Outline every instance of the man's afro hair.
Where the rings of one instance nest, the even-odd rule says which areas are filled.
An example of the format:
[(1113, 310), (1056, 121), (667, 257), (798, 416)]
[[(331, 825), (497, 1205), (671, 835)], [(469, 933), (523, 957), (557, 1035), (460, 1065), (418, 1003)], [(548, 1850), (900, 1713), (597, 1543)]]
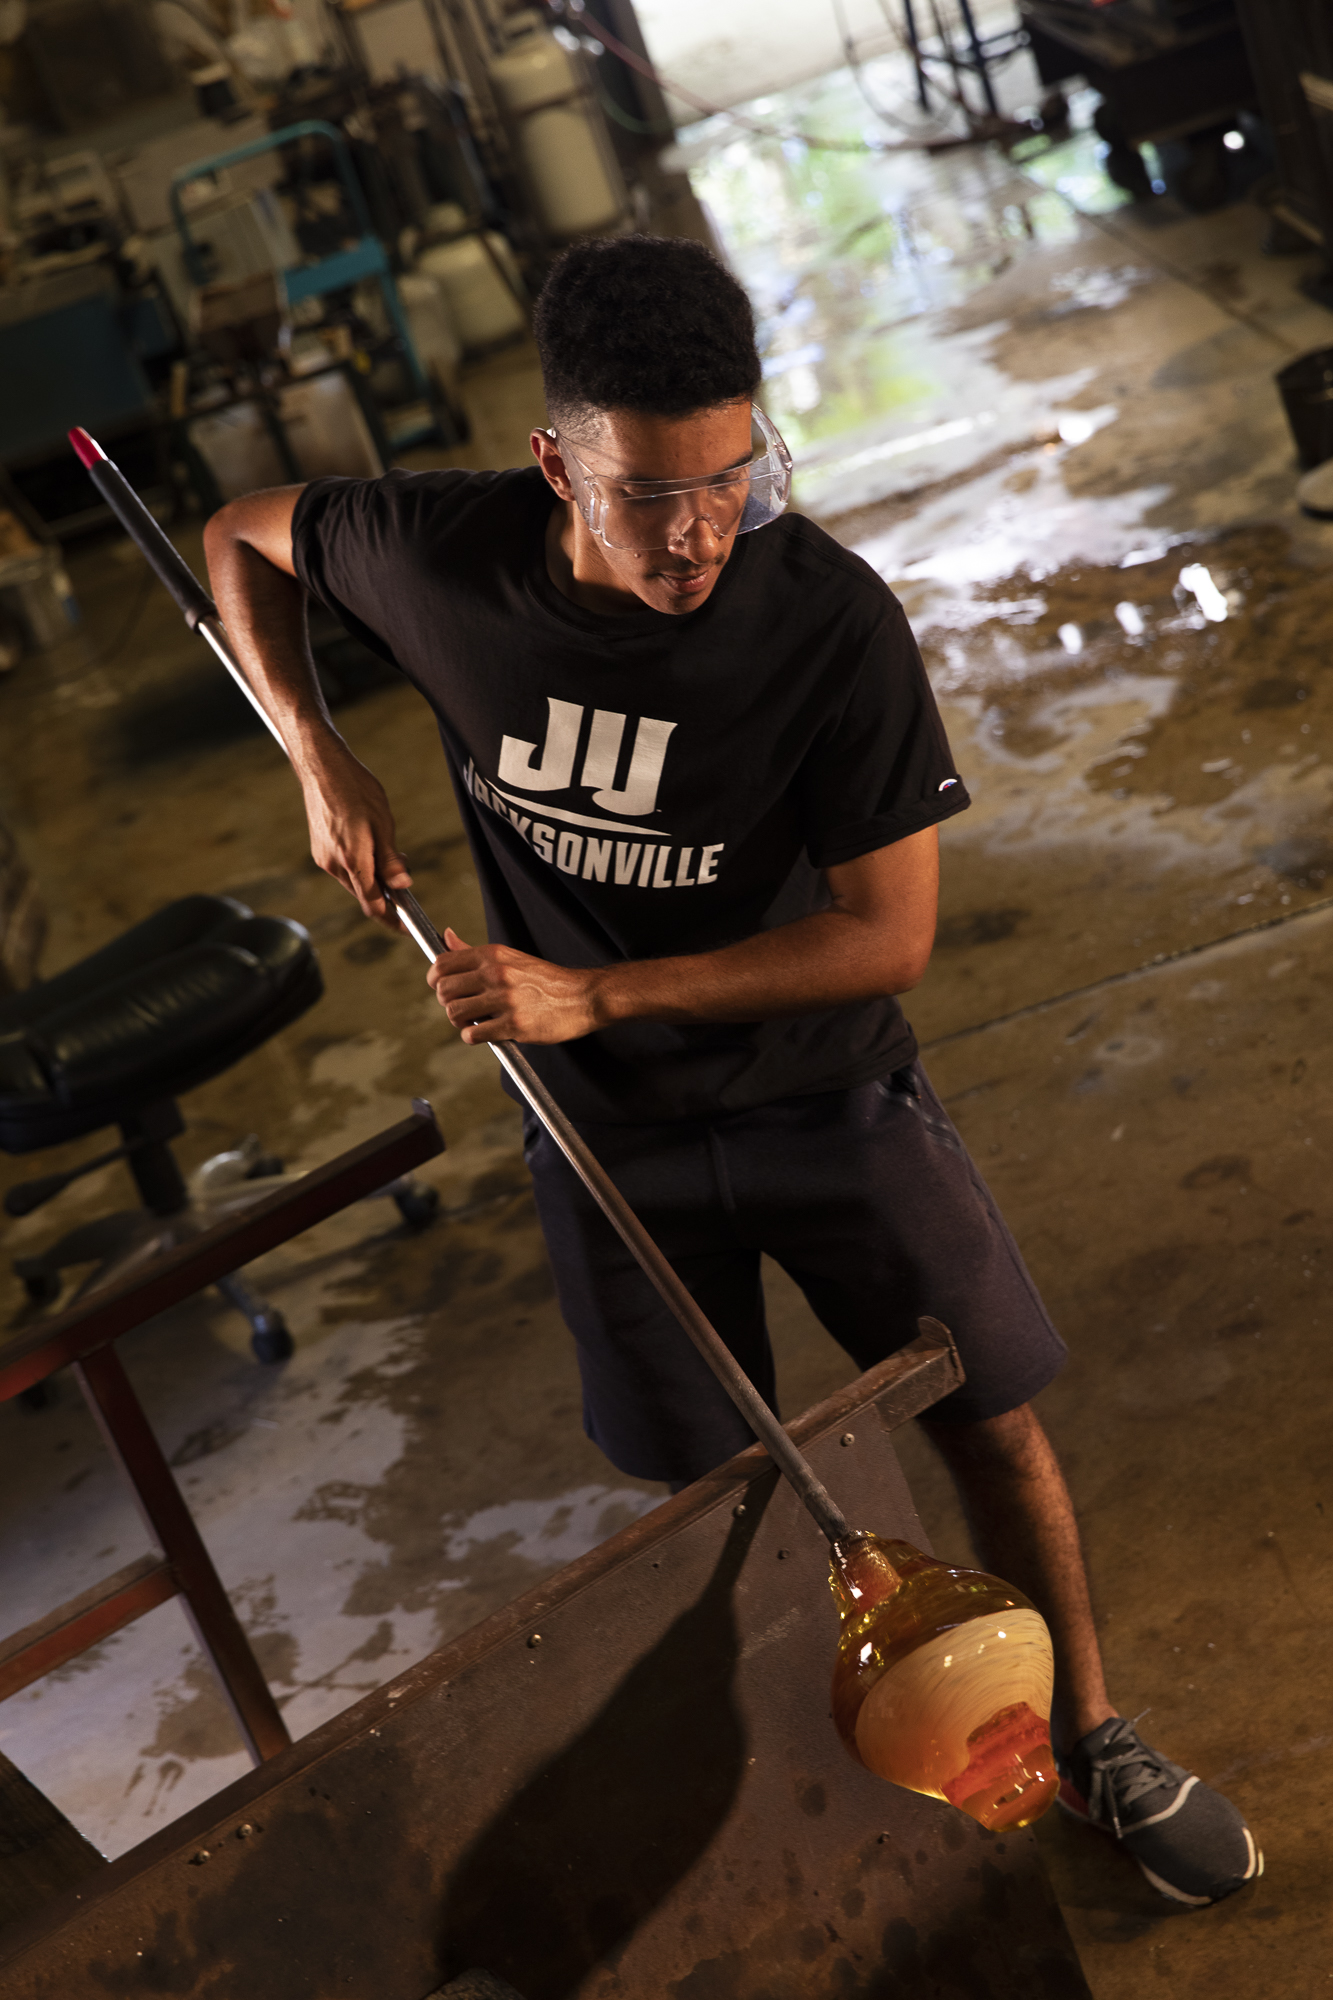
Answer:
[(670, 417), (753, 397), (761, 378), (752, 308), (742, 287), (705, 246), (695, 240), (634, 235), (585, 241), (566, 250), (553, 266), (535, 306), (534, 323), (551, 421), (573, 427), (591, 412), (617, 409)]

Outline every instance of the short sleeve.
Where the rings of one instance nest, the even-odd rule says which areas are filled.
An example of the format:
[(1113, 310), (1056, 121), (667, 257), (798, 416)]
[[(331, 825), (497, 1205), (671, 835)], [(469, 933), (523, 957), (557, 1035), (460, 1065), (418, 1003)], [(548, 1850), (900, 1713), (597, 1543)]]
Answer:
[(331, 476), (311, 482), (299, 496), (292, 520), (293, 563), (297, 579), (316, 600), (336, 616), (354, 637), (391, 665), (401, 665), (395, 646), (395, 607), (411, 604), (411, 565), (401, 517), (405, 499), (400, 472), (373, 481)]
[(814, 866), (825, 868), (891, 844), (962, 812), (971, 802), (956, 767), (920, 654), (900, 604), (887, 593), (884, 611), (870, 635), (847, 702), (804, 759), (796, 788), (807, 850)]

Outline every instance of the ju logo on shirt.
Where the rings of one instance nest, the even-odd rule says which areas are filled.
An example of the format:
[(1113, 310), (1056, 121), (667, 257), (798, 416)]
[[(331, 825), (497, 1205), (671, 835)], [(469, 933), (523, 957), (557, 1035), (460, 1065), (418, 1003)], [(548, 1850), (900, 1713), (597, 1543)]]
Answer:
[[(596, 709), (547, 696), (547, 727), (543, 744), (503, 735), (496, 779), (487, 781), (469, 758), (462, 779), (471, 795), (508, 823), (543, 862), (584, 881), (638, 889), (691, 889), (716, 883), (724, 842), (675, 846), (668, 830), (634, 823), (655, 812), (668, 743), (677, 724), (648, 716), (639, 717), (627, 752), (627, 715)], [(540, 804), (532, 795), (573, 790), (576, 764), (579, 768), (578, 788), (593, 794), (586, 803), (602, 809), (596, 815), (567, 805)], [(631, 840), (611, 838), (616, 834), (638, 836)]]
[[(655, 809), (668, 741), (676, 726), (674, 722), (640, 716), (623, 785), (615, 786), (625, 735), (627, 715), (594, 708), (578, 784), (593, 793), (593, 802), (608, 812), (639, 818)], [(583, 706), (548, 696), (548, 726), (540, 754), (534, 743), (506, 735), (502, 739), (498, 770), (499, 780), (525, 792), (561, 791), (571, 787), (586, 711)]]

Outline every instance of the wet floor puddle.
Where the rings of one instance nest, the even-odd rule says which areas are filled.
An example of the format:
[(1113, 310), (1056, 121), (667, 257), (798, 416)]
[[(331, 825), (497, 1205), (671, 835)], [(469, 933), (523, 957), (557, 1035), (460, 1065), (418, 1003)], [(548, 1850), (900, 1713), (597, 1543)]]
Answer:
[[(1083, 227), (1070, 199), (1072, 191), (1097, 210), (1125, 200), (1100, 171), (1095, 137), (1084, 129), (1043, 156), (1041, 175), (1035, 177), (989, 146), (931, 155), (916, 150), (880, 151), (887, 129), (872, 118), (850, 74), (845, 71), (745, 107), (745, 115), (775, 129), (769, 136), (717, 118), (691, 128), (679, 153), (733, 263), (755, 303), (766, 382), (765, 404), (802, 459), (919, 399), (923, 384), (917, 371), (887, 334), (910, 319), (958, 305), (1032, 247), (1073, 243)], [(800, 132), (829, 138), (837, 150), (808, 145)]]
[[(1214, 534), (1164, 534), (1131, 519), (1098, 536), (1099, 560), (1071, 553), (1048, 568), (1038, 558), (1041, 522), (1012, 541), (998, 533), (952, 578), (947, 558), (912, 560), (929, 541), (908, 498), (832, 528), (868, 556), (906, 603), (974, 808), (944, 829), (946, 856), (935, 960), (909, 1014), (925, 1041), (1303, 908), (1333, 893), (1328, 673), (1333, 639), (1333, 575), (1302, 560), (1282, 527), (1253, 524)], [(900, 513), (910, 536), (878, 526), (887, 511)], [(966, 481), (958, 503), (971, 511), (976, 484)]]
[[(1116, 565), (1069, 564), (1046, 576), (1028, 571), (970, 588), (965, 648), (954, 645), (946, 622), (917, 629), (938, 686), (980, 704), (986, 736), (1004, 754), (1027, 761), (1043, 759), (1071, 742), (1072, 719), (1090, 695), (1111, 701), (1121, 692), (1148, 711), (1081, 772), (1089, 792), (1149, 804), (1158, 817), (1181, 808), (1215, 809), (1239, 801), (1267, 774), (1287, 795), (1290, 817), (1301, 818), (1299, 783), (1320, 765), (1327, 732), (1326, 689), (1333, 653), (1333, 576), (1297, 562), (1284, 529), (1246, 525), (1210, 538), (1191, 537), (1130, 554)], [(1255, 856), (1300, 889), (1320, 889), (1333, 868), (1328, 839), (1314, 826), (1307, 839), (1286, 836)], [(1311, 820), (1324, 804), (1323, 791), (1308, 787)]]

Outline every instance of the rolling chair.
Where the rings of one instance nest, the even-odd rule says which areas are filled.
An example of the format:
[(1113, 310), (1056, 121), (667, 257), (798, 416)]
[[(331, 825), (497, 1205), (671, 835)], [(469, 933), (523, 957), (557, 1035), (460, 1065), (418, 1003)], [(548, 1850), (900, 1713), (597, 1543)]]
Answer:
[[(13, 1267), (36, 1305), (58, 1298), (65, 1268), (93, 1263), (78, 1296), (119, 1277), (267, 1190), (245, 1183), (282, 1173), (282, 1163), (260, 1152), (255, 1142), (205, 1164), (188, 1189), (169, 1145), (185, 1128), (175, 1099), (221, 1073), (309, 1009), (324, 991), (318, 961), (306, 930), (290, 919), (256, 915), (233, 898), (200, 894), (176, 900), (64, 972), (0, 999), (0, 1149), (20, 1155), (115, 1126), (122, 1144), (75, 1167), (9, 1188), (2, 1205), (11, 1216), (30, 1214), (79, 1177), (120, 1158), (126, 1160), (143, 1206), (78, 1226), (42, 1253), (16, 1259)], [(250, 1321), (252, 1350), (261, 1362), (281, 1362), (294, 1350), (284, 1318), (234, 1275), (218, 1280), (217, 1290)], [(410, 1226), (421, 1227), (438, 1208), (437, 1192), (405, 1178), (385, 1188)]]

